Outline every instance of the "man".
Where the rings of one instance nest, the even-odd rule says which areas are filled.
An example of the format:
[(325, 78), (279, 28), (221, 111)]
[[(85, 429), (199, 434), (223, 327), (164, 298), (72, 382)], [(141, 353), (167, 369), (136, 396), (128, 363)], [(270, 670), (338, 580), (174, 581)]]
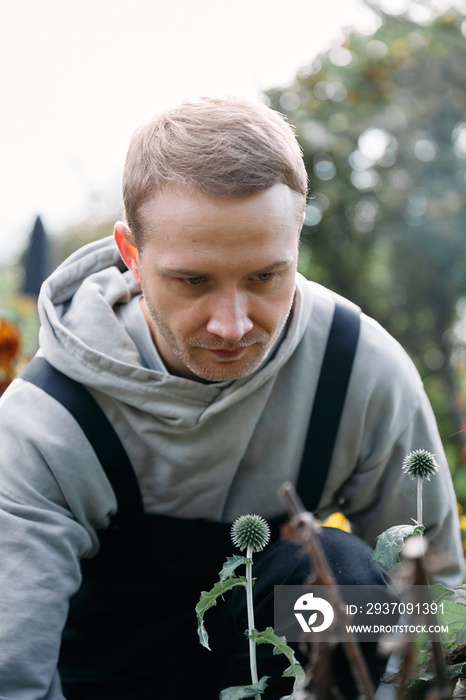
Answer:
[[(41, 319), (40, 352), (54, 368), (85, 386), (112, 424), (134, 469), (145, 515), (122, 527), (109, 527), (126, 507), (124, 486), (118, 497), (83, 429), (63, 405), (43, 389), (21, 378), (14, 382), (1, 402), (0, 537), (1, 557), (0, 698), (63, 698), (57, 663), (69, 602), (81, 585), (81, 560), (86, 584), (75, 600), (59, 664), (67, 699), (214, 697), (224, 682), (243, 682), (240, 641), (231, 651), (231, 620), (213, 623), (213, 652), (194, 649), (190, 618), (178, 611), (186, 595), (190, 611), (203, 586), (213, 585), (224, 556), (233, 553), (223, 541), (225, 526), (249, 511), (273, 520), (285, 512), (276, 491), (284, 481), (297, 482), (310, 417), (337, 296), (297, 274), (298, 244), (306, 200), (307, 181), (302, 156), (292, 130), (281, 116), (261, 104), (231, 98), (198, 100), (167, 111), (134, 133), (122, 178), (126, 220), (115, 225), (114, 238), (96, 242), (72, 255), (44, 284), (39, 301)], [(362, 315), (359, 339), (335, 448), (319, 505), (320, 515), (343, 509), (357, 534), (373, 546), (377, 535), (391, 525), (408, 522), (415, 514), (415, 489), (400, 467), (406, 454), (420, 448), (435, 452), (441, 471), (424, 489), (426, 529), (433, 546), (450, 555), (444, 580), (460, 582), (462, 556), (451, 481), (432, 413), (415, 369), (398, 344), (373, 321)], [(358, 571), (359, 541), (349, 535), (334, 570), (347, 570), (354, 551), (354, 572), (365, 582), (365, 571)], [(293, 563), (279, 564), (286, 573)]]

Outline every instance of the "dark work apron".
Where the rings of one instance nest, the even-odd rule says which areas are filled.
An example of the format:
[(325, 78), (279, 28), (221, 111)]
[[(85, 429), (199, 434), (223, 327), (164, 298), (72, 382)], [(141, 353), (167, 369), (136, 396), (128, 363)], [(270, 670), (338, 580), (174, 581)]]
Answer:
[[(235, 553), (230, 536), (231, 524), (177, 518), (143, 513), (141, 497), (135, 475), (125, 451), (108, 420), (86, 389), (56, 370), (42, 358), (34, 358), (20, 376), (44, 389), (65, 406), (81, 425), (107, 474), (117, 497), (118, 511), (110, 527), (100, 532), (101, 547), (95, 558), (81, 560), (83, 583), (77, 594), (71, 599), (69, 616), (63, 634), (59, 668), (66, 700), (183, 700), (187, 698), (210, 700), (218, 697), (231, 649), (229, 642), (236, 636), (234, 617), (241, 604), (235, 590), (231, 595), (234, 605), (221, 604), (206, 614), (206, 628), (212, 627), (212, 653), (203, 648), (198, 641), (194, 608), (202, 591), (212, 588), (225, 559)], [(297, 489), (308, 510), (315, 511), (324, 486), (344, 402), (359, 334), (360, 316), (346, 305), (338, 304), (335, 310), (310, 421)], [(261, 558), (268, 563), (261, 580), (269, 586), (282, 583), (288, 569), (270, 564), (271, 556), (266, 553), (277, 547), (288, 556), (293, 546), (278, 542), (280, 524), (285, 520), (285, 515), (271, 522), (273, 544), (253, 558), (255, 573), (261, 570)], [(307, 564), (295, 567), (302, 582)], [(244, 663), (237, 662), (247, 668), (247, 642), (245, 638)], [(268, 644), (258, 647), (259, 656), (263, 651)], [(239, 680), (245, 671), (238, 669)]]
[(203, 590), (210, 590), (218, 579), (218, 574), (226, 558), (235, 553), (231, 540), (228, 524), (146, 515), (139, 524), (124, 529), (110, 528), (101, 533), (101, 550), (94, 559), (82, 561), (83, 583), (78, 593), (71, 601), (69, 618), (63, 635), (59, 666), (65, 697), (69, 700), (115, 700), (120, 697), (129, 700), (156, 699), (217, 698), (223, 670), (228, 662), (228, 650), (215, 644), (215, 631), (229, 615), (227, 598), (205, 616), (206, 629), (211, 635), (211, 652), (200, 646), (197, 634), (195, 607)]

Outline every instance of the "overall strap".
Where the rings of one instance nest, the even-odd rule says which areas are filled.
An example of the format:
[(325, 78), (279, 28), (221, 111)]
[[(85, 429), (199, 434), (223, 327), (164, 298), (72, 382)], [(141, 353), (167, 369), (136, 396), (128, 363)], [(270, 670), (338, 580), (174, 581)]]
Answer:
[(143, 503), (136, 476), (126, 452), (112, 425), (98, 404), (85, 387), (54, 368), (45, 358), (35, 356), (18, 376), (32, 383), (42, 389), (64, 406), (75, 419), (85, 434), (113, 488), (117, 499), (118, 511), (113, 520), (117, 524), (140, 517), (143, 513)]
[[(345, 304), (337, 303), (330, 331), (312, 410), (297, 486), (297, 490), (307, 510), (316, 511), (329, 469), (352, 367), (360, 330), (360, 314)], [(41, 388), (62, 404), (73, 416), (85, 433), (111, 484), (117, 498), (118, 510), (114, 520), (118, 523), (140, 517), (143, 512), (142, 498), (135, 473), (125, 450), (112, 425), (100, 407), (85, 387), (57, 370), (41, 357), (35, 357), (18, 376)]]
[(332, 457), (351, 373), (360, 331), (360, 312), (345, 303), (336, 302), (333, 319), (328, 338), (310, 419), (297, 486), (297, 491), (307, 510), (312, 512), (317, 509), (325, 484)]

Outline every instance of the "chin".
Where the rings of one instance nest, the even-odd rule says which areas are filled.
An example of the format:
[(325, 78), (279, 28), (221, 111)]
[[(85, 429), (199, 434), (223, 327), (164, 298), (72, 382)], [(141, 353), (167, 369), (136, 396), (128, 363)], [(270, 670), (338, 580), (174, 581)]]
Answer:
[(204, 380), (214, 382), (231, 381), (245, 378), (251, 375), (261, 367), (268, 353), (261, 353), (260, 357), (248, 358), (244, 358), (237, 362), (233, 361), (203, 362), (190, 362), (187, 366), (196, 376)]

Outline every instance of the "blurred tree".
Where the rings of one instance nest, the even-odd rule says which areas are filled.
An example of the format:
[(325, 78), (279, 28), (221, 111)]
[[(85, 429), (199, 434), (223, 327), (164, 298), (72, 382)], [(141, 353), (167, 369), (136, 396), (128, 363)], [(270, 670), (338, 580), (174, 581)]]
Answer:
[(58, 236), (54, 240), (53, 252), (55, 265), (59, 264), (82, 246), (107, 236), (112, 235), (114, 223), (119, 219), (116, 214), (113, 218), (98, 221), (94, 220), (82, 222), (65, 230)]
[(453, 11), (438, 17), (425, 27), (404, 16), (393, 16), (378, 10), (380, 26), (372, 36), (350, 33), (344, 43), (319, 56), (307, 70), (300, 71), (293, 86), (268, 91), (271, 106), (286, 114), (297, 129), (310, 178), (310, 198), (307, 206), (300, 265), (305, 275), (352, 299), (377, 320), (403, 344), (418, 367), (435, 410), (460, 497), (466, 502), (466, 476), (456, 467), (466, 459), (463, 411), (458, 398), (458, 383), (453, 364), (458, 364), (459, 352), (452, 329), (457, 317), (457, 303), (466, 293), (466, 75), (462, 67), (466, 64), (466, 24)]
[(49, 258), (49, 247), (48, 238), (45, 232), (41, 217), (37, 216), (29, 239), (29, 243), (24, 255), (24, 273), (23, 292), (37, 297), (42, 283), (51, 272)]

